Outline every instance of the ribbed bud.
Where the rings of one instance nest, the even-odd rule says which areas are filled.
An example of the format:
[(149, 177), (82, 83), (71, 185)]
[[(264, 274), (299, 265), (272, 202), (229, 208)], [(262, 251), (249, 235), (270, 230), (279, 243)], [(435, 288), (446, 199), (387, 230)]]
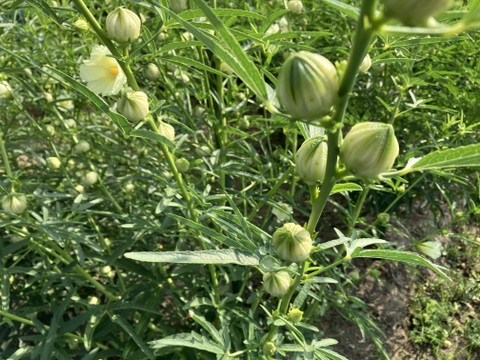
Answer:
[(293, 308), (288, 312), (287, 317), (287, 319), (294, 324), (300, 323), (303, 317), (303, 311), (297, 308)]
[(83, 19), (79, 19), (75, 21), (73, 25), (77, 33), (82, 34), (83, 34), (88, 31), (89, 27), (88, 23)]
[(86, 186), (90, 186), (95, 184), (98, 180), (98, 176), (96, 172), (92, 171), (91, 171), (86, 174), (85, 175), (83, 179), (83, 184)]
[(154, 80), (158, 79), (160, 75), (160, 71), (157, 65), (153, 63), (149, 63), (144, 69), (144, 73), (146, 78), (150, 80)]
[(302, 144), (295, 157), (296, 171), (300, 178), (308, 184), (314, 184), (317, 182), (323, 182), (325, 175), (327, 159), (327, 147), (326, 136), (320, 135), (308, 139)]
[(289, 273), (285, 271), (280, 271), (276, 272), (268, 272), (263, 275), (263, 286), (265, 291), (269, 294), (275, 297), (281, 297), (285, 295), (288, 291), (291, 283), (291, 279)]
[(287, 223), (283, 226), (275, 231), (272, 238), (272, 242), (278, 256), (282, 259), (291, 262), (302, 262), (307, 260), (312, 249), (313, 245), (311, 237), (308, 231), (301, 226), (293, 223)]
[(182, 12), (188, 9), (188, 5), (187, 0), (169, 0), (169, 7), (173, 12), (178, 13)]
[(2, 198), (2, 205), (3, 211), (7, 213), (20, 214), (22, 213), (26, 210), (27, 206), (27, 199), (24, 193), (12, 193), (8, 195), (7, 195)]
[(114, 40), (121, 43), (125, 43), (130, 42), (137, 39), (140, 34), (141, 24), (141, 20), (134, 12), (124, 8), (120, 7), (111, 12), (107, 17), (106, 22), (106, 29), (109, 36)]
[(90, 145), (87, 141), (83, 140), (81, 141), (75, 145), (74, 150), (75, 153), (85, 153), (89, 151), (90, 149)]
[(396, 19), (409, 26), (419, 26), (426, 25), (431, 17), (446, 10), (453, 4), (453, 0), (384, 0), (384, 14), (386, 17)]
[(301, 13), (303, 8), (303, 4), (302, 1), (298, 0), (292, 0), (287, 3), (287, 9), (294, 14), (299, 14)]
[(184, 173), (189, 170), (190, 165), (189, 161), (187, 159), (183, 158), (179, 158), (175, 160), (175, 164), (177, 168), (177, 169), (180, 173)]
[(149, 111), (149, 106), (148, 99), (147, 95), (143, 92), (139, 91), (127, 91), (122, 97), (119, 101), (117, 107), (119, 112), (124, 116), (130, 121), (136, 123), (144, 119), (148, 115)]
[(51, 170), (55, 170), (60, 168), (61, 166), (61, 161), (56, 157), (48, 157), (46, 160), (48, 168)]
[(175, 131), (173, 126), (169, 124), (162, 121), (160, 121), (158, 127), (158, 133), (163, 136), (170, 140), (170, 141), (174, 141), (175, 135)]
[(339, 86), (337, 70), (333, 64), (327, 59), (320, 55), (305, 51), (301, 51), (290, 56), (283, 65), (278, 76), (277, 91), (278, 100), (292, 117), (308, 120), (319, 119), (330, 112), (331, 108), (337, 102)]
[(389, 124), (369, 122), (365, 122), (354, 125), (345, 138), (340, 147), (340, 157), (349, 171), (354, 175), (358, 177), (375, 179), (382, 173), (392, 168), (394, 162), (399, 153), (399, 147), (398, 142), (395, 136), (393, 127)]

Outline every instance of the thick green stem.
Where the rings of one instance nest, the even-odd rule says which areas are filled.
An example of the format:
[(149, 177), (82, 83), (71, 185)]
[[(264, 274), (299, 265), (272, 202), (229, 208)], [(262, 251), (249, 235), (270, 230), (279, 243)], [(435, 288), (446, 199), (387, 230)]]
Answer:
[(8, 178), (11, 179), (13, 178), (11, 169), (8, 157), (3, 139), (3, 135), (1, 131), (0, 132), (0, 149), (3, 161), (5, 167), (5, 171), (7, 175)]

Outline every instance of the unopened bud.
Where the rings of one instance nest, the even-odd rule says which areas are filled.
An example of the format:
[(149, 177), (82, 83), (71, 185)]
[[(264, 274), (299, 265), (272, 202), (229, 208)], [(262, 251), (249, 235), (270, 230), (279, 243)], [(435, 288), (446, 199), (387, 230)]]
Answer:
[(302, 262), (307, 260), (312, 249), (313, 243), (309, 232), (301, 226), (293, 223), (287, 223), (282, 227), (277, 229), (274, 233), (272, 239), (273, 246), (278, 256), (282, 259), (291, 262)]
[(144, 69), (144, 73), (146, 78), (150, 80), (154, 80), (158, 79), (160, 75), (160, 71), (157, 65), (153, 63), (149, 63)]
[(267, 342), (263, 344), (262, 349), (263, 354), (268, 357), (272, 357), (276, 352), (276, 347), (274, 343), (272, 342)]
[(390, 169), (399, 153), (399, 147), (398, 142), (395, 136), (393, 126), (389, 124), (368, 122), (355, 124), (347, 134), (340, 148), (340, 157), (347, 169), (354, 175), (358, 177), (375, 179), (382, 173)]
[(83, 140), (81, 141), (75, 145), (74, 150), (75, 153), (85, 153), (89, 151), (90, 149), (90, 145), (87, 141)]
[(75, 21), (73, 25), (77, 33), (82, 34), (88, 31), (89, 27), (88, 23), (83, 19), (79, 19)]
[(160, 121), (158, 127), (158, 133), (163, 136), (170, 140), (170, 141), (174, 141), (175, 135), (175, 131), (173, 126), (169, 124), (162, 121)]
[(286, 60), (279, 73), (277, 87), (277, 96), (279, 101), (293, 117), (308, 120), (313, 120), (318, 119), (329, 113), (333, 105), (337, 102), (339, 85), (337, 71), (334, 65), (327, 59), (320, 55), (305, 51), (301, 51), (292, 55)]
[(188, 171), (190, 164), (188, 160), (184, 158), (180, 158), (175, 160), (175, 164), (177, 168), (180, 173), (184, 173), (187, 171)]
[(303, 311), (297, 308), (293, 308), (288, 312), (287, 317), (287, 319), (294, 324), (300, 323), (303, 317)]
[(137, 39), (140, 34), (141, 24), (141, 20), (134, 12), (124, 8), (120, 7), (111, 12), (107, 17), (106, 22), (106, 29), (108, 34), (112, 39), (121, 43), (125, 43), (130, 42)]
[(308, 184), (314, 184), (317, 182), (323, 182), (325, 177), (327, 158), (327, 148), (326, 136), (322, 135), (319, 135), (308, 139), (302, 144), (295, 157), (296, 171), (300, 178)]
[(127, 91), (124, 95), (118, 102), (118, 111), (130, 121), (136, 123), (144, 119), (148, 115), (149, 111), (148, 97), (144, 92), (138, 91)]
[(24, 193), (12, 193), (8, 195), (7, 195), (2, 198), (2, 207), (4, 212), (9, 213), (16, 214), (20, 214), (24, 212), (26, 210), (27, 206), (27, 199)]
[(61, 161), (56, 157), (48, 157), (46, 160), (48, 168), (51, 170), (55, 170), (60, 168), (61, 166)]
[(84, 175), (83, 182), (85, 186), (90, 186), (95, 184), (98, 180), (98, 176), (96, 172), (92, 171), (91, 171)]
[(263, 286), (265, 291), (272, 296), (277, 297), (283, 297), (288, 291), (291, 283), (291, 279), (289, 273), (285, 271), (279, 271), (277, 272), (268, 272), (263, 275)]
[(9, 83), (5, 81), (1, 81), (0, 84), (0, 99), (6, 99), (10, 97), (12, 93), (12, 89)]
[(292, 0), (287, 3), (287, 8), (291, 13), (295, 14), (299, 14), (301, 13), (303, 8), (303, 4), (302, 1), (298, 0)]
[(188, 9), (188, 5), (187, 0), (169, 0), (169, 7), (173, 12), (178, 13), (182, 12)]

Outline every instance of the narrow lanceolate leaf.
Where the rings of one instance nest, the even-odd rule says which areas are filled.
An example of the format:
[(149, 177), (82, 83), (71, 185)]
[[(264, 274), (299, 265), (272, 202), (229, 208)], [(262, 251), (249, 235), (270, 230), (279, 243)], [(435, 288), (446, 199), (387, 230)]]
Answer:
[(182, 333), (169, 336), (159, 340), (151, 341), (149, 344), (152, 349), (159, 349), (167, 347), (174, 346), (187, 347), (205, 351), (216, 354), (224, 354), (225, 350), (220, 346), (209, 339), (197, 333), (194, 332), (190, 333)]
[(221, 40), (218, 39), (202, 31), (167, 8), (163, 8), (177, 21), (213, 52), (216, 56), (226, 63), (245, 84), (260, 98), (265, 101), (267, 100), (267, 92), (265, 83), (258, 69), (244, 50), (235, 37), (225, 25), (212, 10), (203, 0), (193, 0), (201, 10), (216, 30)]
[(144, 129), (137, 129), (130, 132), (130, 136), (136, 137), (153, 140), (154, 141), (159, 142), (163, 144), (168, 147), (173, 148), (175, 147), (174, 143), (168, 139), (166, 137), (148, 130)]
[(448, 168), (469, 167), (480, 167), (480, 144), (473, 144), (451, 149), (435, 151), (425, 156), (411, 166), (411, 171), (435, 170)]
[(122, 317), (117, 315), (111, 316), (112, 320), (122, 328), (135, 342), (145, 355), (150, 359), (155, 359), (155, 357), (150, 349), (145, 342), (144, 342), (139, 334), (137, 334), (134, 328), (127, 320)]
[(350, 5), (344, 3), (344, 2), (337, 0), (324, 0), (325, 3), (341, 12), (342, 13), (355, 19), (357, 19), (360, 13), (359, 9)]
[(131, 252), (125, 253), (125, 257), (130, 259), (147, 262), (170, 263), (197, 264), (234, 264), (246, 266), (259, 266), (259, 258), (253, 255), (234, 249), (225, 249), (223, 250), (186, 251), (149, 252)]
[(74, 90), (80, 93), (89, 99), (97, 108), (103, 112), (121, 129), (123, 134), (126, 135), (130, 132), (132, 128), (131, 124), (127, 121), (125, 117), (118, 113), (112, 110), (108, 104), (100, 97), (85, 86), (76, 80), (61, 71), (49, 66), (46, 66), (47, 69), (56, 75), (55, 78), (62, 80), (69, 84)]
[(379, 249), (377, 250), (362, 250), (352, 256), (353, 257), (372, 258), (376, 258), (402, 262), (410, 265), (421, 266), (427, 267), (445, 279), (450, 280), (450, 278), (441, 271), (442, 268), (432, 263), (425, 258), (415, 253), (406, 251), (390, 250)]

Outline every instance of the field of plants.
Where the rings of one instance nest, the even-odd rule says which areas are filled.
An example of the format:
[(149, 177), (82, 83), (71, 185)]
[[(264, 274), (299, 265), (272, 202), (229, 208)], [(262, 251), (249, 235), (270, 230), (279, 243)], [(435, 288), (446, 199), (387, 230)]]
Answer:
[(173, 0), (0, 0), (0, 360), (53, 359), (189, 359), (266, 359), (374, 360), (379, 359), (480, 360), (480, 83), (480, 0), (273, 0), (269, 1)]

